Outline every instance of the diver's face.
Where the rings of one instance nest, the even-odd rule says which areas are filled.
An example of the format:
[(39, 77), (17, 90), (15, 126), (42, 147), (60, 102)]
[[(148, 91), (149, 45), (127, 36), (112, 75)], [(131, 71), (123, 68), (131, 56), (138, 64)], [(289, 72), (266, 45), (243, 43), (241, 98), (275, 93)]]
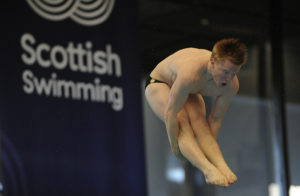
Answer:
[(212, 69), (212, 73), (214, 80), (219, 87), (224, 87), (228, 85), (230, 81), (234, 80), (233, 79), (240, 70), (241, 66), (237, 66), (233, 64), (228, 60), (226, 59), (225, 61), (221, 62), (216, 61), (213, 59), (211, 59)]

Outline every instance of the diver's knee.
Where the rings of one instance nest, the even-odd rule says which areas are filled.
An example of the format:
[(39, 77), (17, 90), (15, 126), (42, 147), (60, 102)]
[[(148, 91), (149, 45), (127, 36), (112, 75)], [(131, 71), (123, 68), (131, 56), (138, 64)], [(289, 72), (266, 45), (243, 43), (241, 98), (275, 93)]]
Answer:
[(188, 118), (185, 114), (179, 113), (177, 116), (177, 122), (178, 122), (180, 126), (185, 126), (189, 124), (189, 122)]

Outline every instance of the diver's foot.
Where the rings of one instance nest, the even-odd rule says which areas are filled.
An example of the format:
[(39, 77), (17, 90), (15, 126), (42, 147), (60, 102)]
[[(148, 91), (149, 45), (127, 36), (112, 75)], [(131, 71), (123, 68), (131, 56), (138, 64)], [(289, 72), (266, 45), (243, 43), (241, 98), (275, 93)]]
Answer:
[(228, 187), (229, 185), (229, 183), (226, 177), (227, 176), (225, 176), (216, 168), (212, 168), (210, 169), (204, 173), (206, 181), (207, 184), (216, 185), (224, 187)]
[(223, 175), (227, 178), (228, 182), (228, 183), (232, 184), (236, 182), (238, 178), (237, 177), (227, 166), (223, 167), (217, 167)]

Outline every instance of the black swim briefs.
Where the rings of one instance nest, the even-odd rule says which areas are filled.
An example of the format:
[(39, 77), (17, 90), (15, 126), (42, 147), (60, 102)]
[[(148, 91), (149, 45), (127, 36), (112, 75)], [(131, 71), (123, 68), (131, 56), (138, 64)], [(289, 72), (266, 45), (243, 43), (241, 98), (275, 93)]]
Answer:
[(165, 82), (155, 79), (154, 79), (149, 76), (148, 77), (145, 84), (145, 90), (147, 86), (152, 83), (164, 83), (169, 86), (169, 84)]

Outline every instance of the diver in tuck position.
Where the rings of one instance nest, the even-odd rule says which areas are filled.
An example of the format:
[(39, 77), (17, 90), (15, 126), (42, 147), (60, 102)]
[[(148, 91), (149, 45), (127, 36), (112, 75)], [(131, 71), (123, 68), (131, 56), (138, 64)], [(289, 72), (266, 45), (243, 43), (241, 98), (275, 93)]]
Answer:
[[(231, 38), (221, 40), (215, 43), (212, 51), (203, 49), (189, 48), (180, 50), (169, 56), (157, 65), (146, 82), (145, 93), (147, 101), (154, 112), (161, 120), (165, 122), (169, 141), (173, 152), (180, 159), (186, 159), (203, 172), (207, 183), (227, 187), (231, 184), (237, 181), (237, 177), (228, 166), (225, 161), (216, 140), (225, 113), (228, 108), (231, 101), (238, 91), (239, 87), (239, 82), (236, 74), (238, 73), (242, 65), (245, 64), (247, 57), (247, 47), (237, 39)], [(206, 119), (206, 110), (204, 101), (202, 96), (216, 96), (216, 98), (208, 119)]]

